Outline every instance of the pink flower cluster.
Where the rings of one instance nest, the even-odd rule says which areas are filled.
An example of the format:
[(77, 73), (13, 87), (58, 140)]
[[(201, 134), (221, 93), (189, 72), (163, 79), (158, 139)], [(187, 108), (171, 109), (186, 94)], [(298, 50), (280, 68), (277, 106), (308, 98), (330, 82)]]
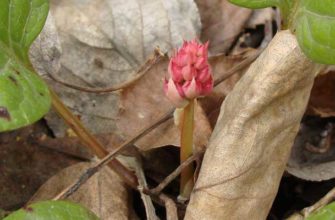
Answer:
[(171, 57), (168, 69), (170, 79), (165, 79), (164, 84), (164, 90), (166, 95), (169, 99), (175, 106), (180, 108), (185, 106), (188, 102), (188, 101), (200, 96), (204, 96), (211, 92), (213, 88), (213, 79), (210, 67), (208, 63), (208, 42), (205, 44), (201, 44), (194, 40), (193, 41), (187, 42), (185, 41), (182, 47)]

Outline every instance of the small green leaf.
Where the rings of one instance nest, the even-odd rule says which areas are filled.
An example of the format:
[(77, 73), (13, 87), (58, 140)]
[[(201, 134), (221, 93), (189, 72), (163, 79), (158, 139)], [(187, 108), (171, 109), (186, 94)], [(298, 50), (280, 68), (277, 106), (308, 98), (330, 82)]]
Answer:
[(295, 29), (297, 38), (300, 46), (307, 57), (316, 62), (326, 64), (335, 64), (335, 0), (325, 0), (321, 1), (309, 0), (301, 0), (297, 8), (295, 15), (295, 21), (291, 29)]
[(322, 208), (305, 219), (308, 220), (334, 220), (335, 218), (335, 202), (332, 203)]
[(281, 0), (228, 0), (232, 3), (243, 7), (255, 9), (270, 7), (275, 6), (279, 6), (281, 4)]
[(34, 40), (43, 28), (48, 12), (48, 0), (0, 0), (0, 131), (12, 130), (32, 123), (41, 118), (49, 110), (50, 104), (50, 96), (48, 88), (38, 75), (34, 73), (28, 57), (28, 50)]
[(15, 212), (3, 219), (4, 220), (99, 220), (99, 218), (93, 213), (87, 209), (77, 204), (65, 201), (44, 201), (30, 205)]

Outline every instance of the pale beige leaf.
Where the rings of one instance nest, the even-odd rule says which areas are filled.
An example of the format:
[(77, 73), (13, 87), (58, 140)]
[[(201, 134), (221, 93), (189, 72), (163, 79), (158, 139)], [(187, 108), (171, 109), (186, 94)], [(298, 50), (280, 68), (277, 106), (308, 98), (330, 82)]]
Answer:
[(267, 215), (277, 191), (281, 177), (284, 171), (293, 142), (299, 128), (299, 124), (305, 110), (316, 73), (316, 65), (307, 59), (300, 50), (295, 38), (290, 32), (286, 31), (277, 34), (266, 50), (262, 54), (251, 66), (224, 101), (218, 121), (211, 138), (209, 146), (204, 158), (202, 167), (188, 206), (185, 219), (226, 219), (228, 215), (230, 219), (251, 219), (257, 220), (266, 219)]
[[(123, 82), (131, 77), (152, 52), (157, 45), (164, 51), (168, 51), (175, 47), (180, 46), (184, 39), (196, 38), (200, 32), (200, 18), (195, 3), (191, 0), (174, 0), (170, 1), (158, 0), (96, 0), (92, 1), (64, 0), (51, 0), (51, 12), (54, 17), (57, 29), (59, 33), (62, 50), (61, 63), (62, 67), (57, 77), (67, 82), (86, 87), (106, 87)], [(81, 119), (88, 128), (95, 133), (114, 132), (116, 128), (115, 123), (119, 98), (117, 94), (90, 94), (66, 88), (50, 79), (53, 88), (60, 95), (62, 99)], [(56, 136), (65, 136), (65, 127), (55, 115), (51, 114), (47, 117), (48, 121)]]
[[(131, 215), (133, 211), (131, 206), (127, 188), (122, 180), (110, 169), (106, 167), (96, 174), (80, 187), (78, 191), (77, 191), (69, 197), (69, 200), (80, 203), (92, 211), (103, 220), (112, 220), (116, 219), (120, 220), (125, 219), (123, 220), (131, 219)], [(94, 164), (88, 163), (79, 163), (63, 170), (51, 178), (39, 189), (30, 202), (46, 200), (51, 199), (71, 184), (87, 169)]]
[(46, 75), (50, 73), (53, 74), (57, 74), (61, 66), (60, 61), (61, 51), (61, 47), (53, 16), (49, 12), (46, 22), (42, 31), (36, 39), (30, 48), (29, 53), (30, 59), (34, 67), (37, 72), (42, 75)]

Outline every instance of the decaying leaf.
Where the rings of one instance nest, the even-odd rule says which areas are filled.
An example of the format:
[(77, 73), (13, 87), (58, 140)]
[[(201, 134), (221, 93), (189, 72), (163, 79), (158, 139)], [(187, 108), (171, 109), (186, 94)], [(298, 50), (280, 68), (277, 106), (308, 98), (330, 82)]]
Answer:
[(210, 45), (209, 49), (211, 53), (215, 54), (220, 53), (226, 53), (230, 49), (231, 45), (236, 39), (244, 27), (252, 12), (250, 9), (235, 6), (230, 3), (226, 0), (196, 0), (199, 10), (201, 16), (202, 24), (202, 32), (201, 39), (204, 41), (210, 41)]
[(313, 87), (310, 100), (308, 107), (307, 114), (317, 115), (323, 117), (334, 117), (335, 115), (335, 101), (334, 103), (335, 95), (335, 72), (333, 71), (332, 71), (325, 74), (318, 76)]
[[(78, 191), (77, 191), (69, 197), (69, 201), (77, 202), (83, 205), (95, 213), (99, 217), (106, 220), (111, 219), (130, 219), (132, 213), (133, 213), (130, 203), (127, 188), (120, 178), (110, 168), (105, 168), (96, 174), (80, 187)], [(51, 178), (39, 189), (30, 202), (42, 201), (51, 199), (71, 184), (88, 168), (93, 165), (89, 163), (79, 163), (63, 170)]]
[[(86, 87), (108, 87), (122, 82), (131, 77), (152, 52), (157, 45), (164, 51), (168, 51), (180, 45), (184, 39), (192, 39), (200, 34), (200, 18), (195, 3), (191, 0), (174, 0), (170, 1), (154, 0), (127, 0), (123, 1), (113, 0), (80, 1), (70, 0), (52, 0), (51, 5), (51, 12), (54, 18), (59, 35), (62, 49), (61, 68), (58, 77), (67, 82)], [(90, 94), (67, 88), (51, 80), (50, 83), (65, 103), (77, 114), (88, 128), (95, 133), (113, 132), (117, 129), (115, 125), (115, 119), (118, 112), (119, 98), (118, 94)], [(65, 127), (55, 115), (51, 114), (47, 119), (56, 136), (65, 136)], [(153, 86), (161, 87), (161, 84)]]
[(310, 119), (305, 119), (301, 126), (300, 132), (296, 138), (286, 170), (291, 174), (299, 178), (312, 181), (319, 181), (331, 179), (335, 177), (335, 172), (334, 168), (335, 164), (335, 160), (334, 133), (334, 122), (328, 119), (312, 118)]
[(18, 209), (24, 205), (44, 182), (53, 175), (66, 167), (78, 162), (80, 161), (72, 157), (56, 151), (48, 149), (38, 144), (33, 142), (31, 137), (46, 134), (47, 131), (43, 123), (34, 123), (36, 124), (10, 132), (4, 132), (0, 134), (0, 208), (8, 210)]
[(304, 113), (317, 70), (317, 65), (308, 60), (302, 53), (294, 36), (290, 32), (286, 31), (277, 34), (268, 47), (252, 65), (224, 101), (219, 118), (203, 161), (202, 167), (188, 206), (185, 219), (225, 219), (228, 215), (230, 219), (265, 219), (268, 213), (278, 188), (295, 136), (298, 132), (300, 121)]

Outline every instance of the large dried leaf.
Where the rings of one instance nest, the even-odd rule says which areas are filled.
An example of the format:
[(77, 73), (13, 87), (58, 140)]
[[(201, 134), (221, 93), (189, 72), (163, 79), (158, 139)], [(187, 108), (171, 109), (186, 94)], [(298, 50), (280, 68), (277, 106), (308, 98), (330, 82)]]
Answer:
[(303, 55), (294, 36), (286, 31), (277, 34), (266, 50), (262, 54), (251, 66), (226, 99), (222, 106), (220, 115), (204, 158), (201, 170), (189, 203), (185, 219), (224, 219), (228, 217), (232, 219), (265, 219), (275, 196), (296, 134), (299, 128), (299, 124), (305, 110), (316, 72), (315, 65)]
[[(69, 201), (77, 202), (83, 205), (92, 211), (102, 219), (129, 219), (132, 211), (129, 201), (128, 191), (125, 185), (118, 176), (118, 175), (108, 168), (104, 168), (100, 172), (96, 174), (80, 187), (81, 188), (69, 197)], [(51, 199), (75, 181), (88, 168), (93, 165), (89, 163), (79, 163), (63, 170), (49, 180), (40, 188), (31, 201), (32, 202)]]
[[(106, 87), (120, 83), (129, 78), (148, 57), (156, 46), (160, 47), (164, 52), (180, 45), (184, 39), (192, 39), (199, 35), (200, 29), (200, 20), (195, 3), (191, 0), (175, 0), (171, 1), (155, 0), (128, 0), (122, 1), (112, 0), (79, 1), (73, 0), (52, 0), (51, 9), (59, 33), (62, 50), (61, 62), (62, 68), (57, 76), (67, 82), (88, 87)], [(79, 115), (86, 126), (95, 133), (100, 133), (108, 131), (116, 131), (115, 118), (118, 111), (118, 94), (108, 94), (98, 95), (85, 93), (66, 88), (57, 83), (49, 81), (55, 85), (53, 87), (67, 105)], [(55, 115), (49, 115), (48, 121), (57, 136), (63, 136), (66, 131)]]
[(244, 25), (249, 18), (252, 12), (251, 10), (235, 6), (230, 3), (226, 0), (196, 0), (200, 13), (203, 26), (202, 27), (202, 32), (201, 39), (204, 41), (210, 41), (210, 51), (215, 54), (228, 52), (229, 48), (231, 48), (232, 44), (236, 39), (240, 33), (243, 29)]

